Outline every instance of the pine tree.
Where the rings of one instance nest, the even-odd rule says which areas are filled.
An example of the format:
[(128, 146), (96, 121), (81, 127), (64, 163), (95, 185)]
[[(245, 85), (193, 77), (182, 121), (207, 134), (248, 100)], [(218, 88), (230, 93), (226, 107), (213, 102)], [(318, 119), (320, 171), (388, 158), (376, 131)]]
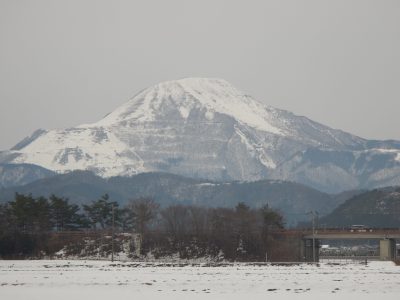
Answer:
[[(88, 218), (91, 225), (95, 230), (98, 224), (102, 230), (112, 225), (112, 216), (113, 206), (115, 211), (119, 210), (118, 209), (118, 203), (114, 201), (110, 201), (108, 194), (104, 194), (101, 198), (93, 202), (89, 205), (83, 205), (83, 208), (86, 213)], [(118, 222), (118, 212), (115, 216)]]
[(65, 198), (60, 198), (54, 195), (53, 194), (50, 198), (51, 215), (55, 230), (57, 231), (72, 230), (80, 228), (86, 225), (85, 219), (83, 215), (79, 214), (80, 209), (78, 205), (74, 204), (69, 204), (69, 199)]

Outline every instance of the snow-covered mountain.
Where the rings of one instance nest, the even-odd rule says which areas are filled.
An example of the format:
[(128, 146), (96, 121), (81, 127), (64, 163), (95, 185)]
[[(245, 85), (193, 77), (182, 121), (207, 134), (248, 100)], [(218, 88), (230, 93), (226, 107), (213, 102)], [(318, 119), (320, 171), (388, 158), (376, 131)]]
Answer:
[(333, 129), (300, 116), (264, 104), (237, 89), (223, 79), (188, 78), (164, 82), (144, 90), (98, 122), (61, 130), (37, 131), (10, 150), (0, 152), (0, 163), (30, 163), (58, 172), (65, 172), (73, 170), (90, 170), (103, 177), (123, 176), (152, 171), (168, 172), (185, 176), (218, 180), (238, 180), (279, 179), (296, 181), (327, 191), (332, 191), (388, 185), (400, 184), (400, 142), (390, 141), (369, 141), (341, 131)]

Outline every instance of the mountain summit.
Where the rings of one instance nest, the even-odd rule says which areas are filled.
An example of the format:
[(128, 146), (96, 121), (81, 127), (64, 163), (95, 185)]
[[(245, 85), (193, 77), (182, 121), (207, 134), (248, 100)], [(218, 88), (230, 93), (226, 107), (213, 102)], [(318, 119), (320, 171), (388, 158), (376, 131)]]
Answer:
[(0, 153), (0, 163), (24, 163), (35, 164), (54, 171), (63, 172), (74, 170), (90, 170), (103, 177), (131, 175), (144, 172), (157, 171), (167, 172), (185, 176), (218, 180), (238, 180), (247, 181), (263, 179), (279, 179), (295, 181), (329, 192), (351, 189), (400, 184), (400, 141), (369, 141), (341, 131), (333, 129), (300, 116), (267, 105), (238, 90), (224, 79), (187, 78), (179, 80), (163, 82), (142, 91), (98, 122), (61, 130), (38, 130), (11, 149)]

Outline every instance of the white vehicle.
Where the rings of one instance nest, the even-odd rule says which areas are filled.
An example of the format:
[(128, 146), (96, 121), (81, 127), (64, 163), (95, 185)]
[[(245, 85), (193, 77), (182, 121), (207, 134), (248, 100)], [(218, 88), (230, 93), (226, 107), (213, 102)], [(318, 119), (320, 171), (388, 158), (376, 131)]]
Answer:
[(372, 232), (372, 229), (368, 227), (365, 225), (351, 225), (350, 232)]

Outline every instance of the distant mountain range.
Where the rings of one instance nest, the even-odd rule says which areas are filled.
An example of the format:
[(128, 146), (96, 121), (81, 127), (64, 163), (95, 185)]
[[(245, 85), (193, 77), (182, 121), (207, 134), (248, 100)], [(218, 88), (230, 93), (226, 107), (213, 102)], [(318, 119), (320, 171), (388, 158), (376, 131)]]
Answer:
[(141, 197), (151, 197), (164, 206), (172, 204), (191, 204), (200, 206), (223, 207), (234, 207), (241, 201), (252, 207), (259, 207), (267, 204), (271, 207), (277, 209), (284, 215), (287, 225), (292, 226), (301, 221), (309, 220), (308, 211), (317, 210), (323, 215), (330, 212), (349, 197), (357, 193), (356, 191), (337, 195), (330, 195), (297, 183), (274, 180), (264, 180), (253, 182), (216, 182), (205, 180), (191, 179), (176, 175), (164, 173), (146, 173), (128, 177), (113, 177), (106, 179), (95, 175), (88, 171), (73, 171), (73, 172), (54, 176), (38, 180), (27, 185), (0, 189), (0, 200), (4, 202), (13, 200), (16, 192), (36, 196), (49, 196), (53, 194), (68, 198), (75, 203), (87, 203), (100, 197), (107, 192), (112, 199), (123, 205), (130, 199), (135, 199)]
[[(224, 80), (204, 78), (187, 78), (180, 80), (164, 82), (144, 90), (98, 122), (61, 130), (39, 130), (9, 150), (0, 152), (0, 164), (34, 164), (58, 173), (80, 170), (89, 170), (102, 177), (127, 176), (148, 172), (166, 172), (188, 177), (219, 181), (232, 181), (283, 180), (301, 183), (326, 192), (334, 193), (346, 190), (396, 185), (400, 185), (400, 141), (371, 141), (328, 127), (292, 113), (265, 105), (240, 91)], [(16, 168), (13, 177), (1, 179), (9, 187), (14, 179), (19, 183), (21, 178), (40, 179), (44, 174), (19, 175)]]
[[(32, 194), (36, 196), (49, 196), (53, 194), (68, 198), (75, 203), (87, 203), (100, 197), (106, 193), (123, 205), (129, 200), (141, 197), (152, 197), (163, 206), (174, 204), (186, 204), (216, 207), (233, 207), (239, 202), (243, 202), (252, 207), (259, 207), (266, 204), (278, 210), (284, 215), (287, 225), (294, 226), (299, 222), (305, 224), (309, 222), (310, 216), (309, 211), (316, 211), (320, 214), (319, 227), (348, 227), (355, 224), (361, 224), (373, 227), (400, 227), (400, 187), (387, 187), (369, 191), (355, 190), (334, 194), (328, 194), (300, 184), (275, 180), (262, 180), (254, 182), (217, 182), (206, 180), (192, 179), (166, 173), (145, 173), (128, 177), (120, 177), (102, 178), (89, 171), (75, 171), (65, 174), (58, 174), (34, 165), (23, 164), (19, 165), (0, 165), (0, 203), (13, 200), (15, 193)], [(42, 179), (35, 180), (38, 176)]]

